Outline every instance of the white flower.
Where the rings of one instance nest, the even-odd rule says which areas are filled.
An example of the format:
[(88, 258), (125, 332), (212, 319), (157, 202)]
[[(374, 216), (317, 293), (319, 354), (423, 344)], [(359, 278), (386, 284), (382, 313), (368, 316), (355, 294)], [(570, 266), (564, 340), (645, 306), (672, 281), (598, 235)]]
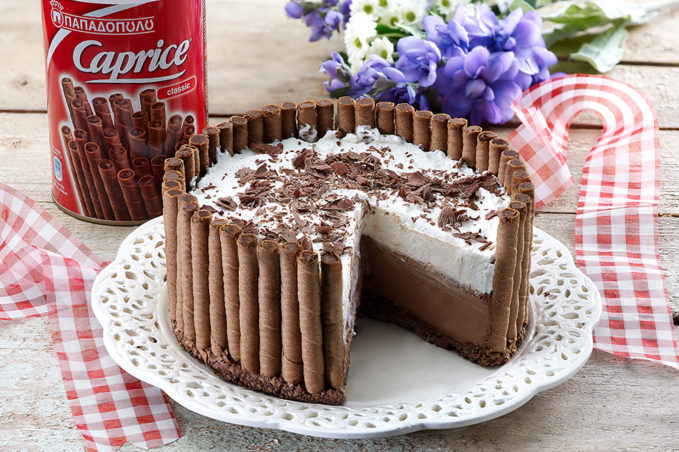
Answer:
[(377, 55), (391, 63), (393, 63), (393, 58), (394, 46), (392, 42), (385, 37), (375, 39), (371, 42), (368, 54), (371, 55)]
[(463, 4), (465, 5), (469, 4), (469, 0), (433, 0), (432, 7), (436, 7), (446, 21), (450, 20), (454, 15), (455, 11), (459, 5)]
[(347, 24), (344, 34), (344, 40), (349, 62), (354, 73), (359, 69), (368, 54), (370, 41), (377, 36), (376, 29), (377, 24), (371, 16), (364, 12), (358, 12), (351, 15), (350, 19)]
[(420, 25), (423, 18), (427, 11), (427, 0), (401, 0), (399, 7), (399, 22), (405, 25)]
[(366, 13), (375, 19), (379, 19), (379, 14), (381, 11), (381, 7), (379, 6), (380, 0), (352, 0), (350, 7), (350, 9), (352, 16), (360, 12)]

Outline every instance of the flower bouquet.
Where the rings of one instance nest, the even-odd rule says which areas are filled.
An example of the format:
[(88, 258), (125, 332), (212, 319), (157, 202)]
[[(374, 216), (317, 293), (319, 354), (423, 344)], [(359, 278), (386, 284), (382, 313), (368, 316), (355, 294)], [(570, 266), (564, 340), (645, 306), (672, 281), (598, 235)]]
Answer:
[(285, 5), (288, 16), (300, 19), (311, 29), (310, 41), (331, 37), (335, 31), (343, 31), (345, 52), (335, 52), (320, 68), (329, 77), (324, 85), (332, 96), (372, 97), (379, 101), (406, 102), (420, 109), (444, 112), (456, 117), (467, 117), (472, 124), (504, 123), (513, 117), (511, 104), (526, 89), (551, 77), (549, 69), (558, 61), (555, 53), (548, 49), (547, 44), (567, 49), (578, 43), (566, 56), (589, 63), (600, 72), (608, 71), (621, 59), (626, 27), (648, 21), (657, 9), (678, 2), (665, 1), (644, 6), (619, 6), (619, 2), (601, 1), (508, 0), (488, 3), (450, 0), (292, 0)]

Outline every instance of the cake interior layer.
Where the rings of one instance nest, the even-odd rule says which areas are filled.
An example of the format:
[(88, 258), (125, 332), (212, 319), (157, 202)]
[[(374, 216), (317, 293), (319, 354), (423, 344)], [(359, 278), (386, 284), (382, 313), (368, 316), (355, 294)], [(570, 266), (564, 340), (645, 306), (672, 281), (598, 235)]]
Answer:
[(363, 263), (365, 286), (363, 303), (370, 303), (369, 299), (386, 298), (397, 307), (459, 343), (481, 345), (486, 342), (490, 326), (490, 317), (489, 313), (490, 295), (481, 294), (463, 286), (453, 279), (439, 272), (431, 264), (422, 263), (396, 251), (368, 236), (364, 235), (361, 239), (361, 252)]

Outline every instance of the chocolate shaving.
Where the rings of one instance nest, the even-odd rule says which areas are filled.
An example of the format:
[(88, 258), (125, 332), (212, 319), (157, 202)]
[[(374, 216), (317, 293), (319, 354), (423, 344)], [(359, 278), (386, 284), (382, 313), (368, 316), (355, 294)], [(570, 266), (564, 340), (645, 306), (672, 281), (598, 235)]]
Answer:
[(276, 146), (268, 144), (260, 143), (253, 143), (248, 146), (254, 151), (257, 152), (265, 153), (273, 157), (282, 153), (284, 147), (282, 143), (280, 143)]

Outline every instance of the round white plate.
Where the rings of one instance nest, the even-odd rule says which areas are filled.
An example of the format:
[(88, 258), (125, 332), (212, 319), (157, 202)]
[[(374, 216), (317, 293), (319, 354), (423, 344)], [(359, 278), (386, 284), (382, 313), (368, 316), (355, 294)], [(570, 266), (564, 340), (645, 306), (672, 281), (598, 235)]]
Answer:
[(592, 352), (592, 329), (601, 314), (601, 299), (593, 283), (575, 267), (568, 250), (554, 238), (535, 228), (531, 282), (531, 317), (527, 339), (513, 358), (500, 368), (484, 368), (461, 358), (455, 353), (441, 349), (398, 327), (366, 319), (359, 320), (351, 351), (351, 362), (346, 391), (347, 398), (345, 406), (330, 406), (289, 401), (239, 387), (221, 380), (206, 366), (181, 349), (170, 328), (166, 306), (164, 240), (162, 220), (158, 218), (143, 225), (131, 233), (122, 244), (115, 260), (98, 275), (94, 284), (92, 300), (93, 310), (104, 330), (104, 343), (114, 361), (132, 375), (162, 389), (177, 402), (196, 413), (235, 424), (280, 429), (303, 434), (333, 438), (365, 438), (402, 434), (419, 430), (460, 427), (496, 418), (521, 406), (534, 395), (565, 381), (584, 365)]

